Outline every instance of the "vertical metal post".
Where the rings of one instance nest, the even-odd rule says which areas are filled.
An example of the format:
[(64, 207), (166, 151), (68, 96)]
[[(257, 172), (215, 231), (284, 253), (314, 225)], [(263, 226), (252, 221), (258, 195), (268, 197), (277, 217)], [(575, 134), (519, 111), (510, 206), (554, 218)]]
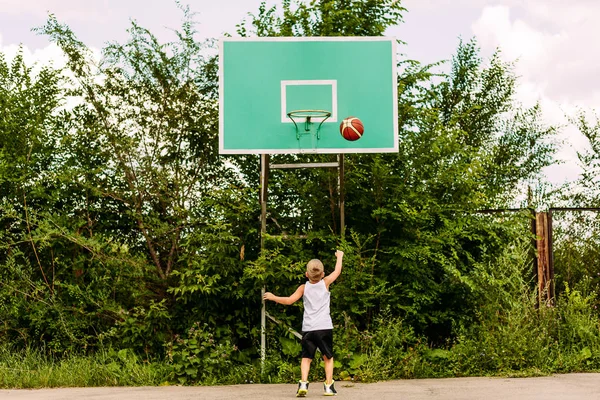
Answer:
[(553, 285), (552, 278), (552, 273), (550, 267), (550, 260), (551, 256), (550, 247), (550, 239), (549, 212), (543, 212), (537, 214), (536, 220), (537, 224), (536, 229), (537, 234), (538, 264), (537, 272), (538, 280), (538, 302), (541, 307), (543, 303), (548, 306), (553, 305), (552, 289)]
[[(538, 271), (537, 266), (538, 262), (537, 251), (537, 231), (536, 227), (537, 223), (537, 212), (531, 207), (530, 211), (532, 215), (531, 226), (532, 239), (533, 259), (533, 264), (532, 268), (534, 281), (537, 282), (538, 280)], [(536, 305), (539, 307), (539, 304)]]
[[(260, 220), (261, 224), (260, 237), (260, 248), (262, 253), (264, 246), (264, 235), (266, 232), (266, 215), (267, 195), (267, 191), (269, 167), (269, 156), (265, 154), (261, 154), (260, 165), (260, 194), (261, 216)], [(261, 310), (261, 347), (260, 351), (261, 355), (261, 372), (264, 372), (264, 362), (266, 358), (266, 306), (265, 301), (263, 298), (266, 290), (264, 285), (261, 290), (262, 307)]]
[(548, 227), (548, 272), (549, 281), (548, 288), (548, 299), (550, 304), (553, 305), (555, 304), (555, 294), (554, 287), (555, 289), (554, 280), (554, 267), (553, 244), (553, 212), (552, 208), (549, 208), (548, 213), (548, 219), (547, 223)]
[(342, 239), (345, 237), (345, 226), (344, 191), (344, 154), (338, 154), (338, 176), (339, 204), (338, 204), (340, 215), (340, 235)]

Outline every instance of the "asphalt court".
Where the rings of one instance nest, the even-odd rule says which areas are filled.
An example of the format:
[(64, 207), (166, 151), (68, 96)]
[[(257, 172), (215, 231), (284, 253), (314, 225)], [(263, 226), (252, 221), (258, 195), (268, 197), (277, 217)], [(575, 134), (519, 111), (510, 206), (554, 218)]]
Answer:
[[(371, 383), (336, 382), (338, 392), (337, 399), (365, 400), (369, 399), (386, 400), (472, 400), (480, 399), (489, 400), (511, 399), (526, 400), (586, 400), (600, 399), (600, 373), (577, 373), (533, 378), (489, 378), (485, 377), (399, 380)], [(0, 400), (66, 400), (77, 399), (100, 400), (193, 400), (200, 399), (207, 400), (246, 399), (254, 400), (273, 399), (295, 399), (296, 384), (247, 384), (245, 385), (184, 387), (180, 386), (143, 387), (64, 388), (28, 390), (0, 390)], [(309, 387), (308, 398), (323, 398), (322, 384), (314, 381)]]

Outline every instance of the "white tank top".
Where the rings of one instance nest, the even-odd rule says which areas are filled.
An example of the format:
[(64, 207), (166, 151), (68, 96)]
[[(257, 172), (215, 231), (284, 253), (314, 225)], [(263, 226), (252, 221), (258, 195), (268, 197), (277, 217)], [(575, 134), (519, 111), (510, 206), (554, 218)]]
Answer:
[(323, 279), (318, 282), (313, 284), (307, 281), (305, 285), (303, 297), (304, 309), (304, 314), (302, 328), (303, 332), (328, 329), (334, 329), (330, 315), (330, 294)]

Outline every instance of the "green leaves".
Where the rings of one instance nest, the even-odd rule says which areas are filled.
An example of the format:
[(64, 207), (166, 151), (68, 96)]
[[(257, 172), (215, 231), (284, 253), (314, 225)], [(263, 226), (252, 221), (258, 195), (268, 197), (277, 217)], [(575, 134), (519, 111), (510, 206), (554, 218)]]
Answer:
[(281, 346), (283, 354), (287, 356), (293, 357), (297, 357), (301, 352), (301, 346), (296, 338), (291, 339), (280, 335), (279, 339)]
[(174, 341), (167, 344), (168, 357), (172, 369), (171, 376), (172, 380), (180, 384), (186, 384), (199, 381), (206, 383), (223, 382), (233, 365), (232, 356), (237, 350), (236, 346), (232, 345), (228, 337), (219, 337), (213, 333), (207, 324), (195, 323), (187, 332), (186, 336), (178, 337)]
[(311, 2), (283, 0), (281, 13), (276, 6), (268, 8), (265, 2), (261, 3), (257, 15), (249, 14), (252, 19), (250, 22), (253, 27), (251, 32), (246, 19), (239, 25), (237, 31), (240, 36), (246, 36), (253, 33), (260, 37), (277, 36), (383, 36), (388, 27), (396, 25), (402, 21), (402, 15), (406, 10), (398, 0), (311, 0)]
[[(194, 214), (201, 206), (202, 198), (215, 189), (226, 185), (227, 170), (217, 153), (217, 111), (214, 99), (215, 86), (208, 88), (202, 83), (214, 79), (214, 58), (203, 57), (204, 47), (196, 41), (189, 10), (184, 10), (183, 31), (177, 32), (178, 42), (162, 44), (146, 29), (133, 22), (129, 31), (131, 39), (125, 44), (110, 43), (103, 51), (103, 57), (97, 65), (91, 59), (89, 50), (77, 40), (71, 31), (51, 17), (41, 31), (58, 44), (69, 58), (69, 66), (76, 77), (86, 108), (80, 111), (88, 118), (71, 120), (71, 148), (79, 153), (72, 172), (85, 177), (80, 182), (79, 195), (91, 191), (95, 192), (93, 197), (86, 196), (87, 205), (98, 209), (116, 208), (134, 223), (134, 229), (122, 233), (132, 245), (144, 246), (159, 278), (165, 281), (178, 266), (178, 259), (183, 250), (180, 244), (188, 229), (198, 223)], [(85, 165), (77, 160), (89, 161)]]

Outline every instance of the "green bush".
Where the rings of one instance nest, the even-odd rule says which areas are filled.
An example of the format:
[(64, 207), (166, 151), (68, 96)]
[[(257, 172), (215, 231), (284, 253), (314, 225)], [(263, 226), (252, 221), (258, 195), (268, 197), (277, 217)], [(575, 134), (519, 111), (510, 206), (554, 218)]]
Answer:
[(167, 354), (171, 369), (171, 379), (181, 384), (188, 384), (198, 382), (206, 384), (224, 383), (235, 365), (232, 359), (233, 353), (238, 351), (237, 346), (233, 345), (228, 337), (220, 338), (216, 337), (207, 324), (194, 323), (185, 336), (176, 336), (175, 340), (167, 344)]
[(600, 327), (597, 313), (592, 306), (596, 298), (595, 294), (584, 295), (578, 290), (570, 290), (567, 284), (565, 292), (556, 300), (556, 306), (537, 305), (537, 291), (532, 290), (527, 271), (529, 264), (526, 248), (522, 245), (508, 248), (496, 262), (477, 266), (472, 276), (474, 287), (478, 288), (481, 305), (478, 315), (478, 323), (468, 328), (462, 328), (451, 350), (453, 375), (487, 375), (492, 374), (529, 375), (590, 370), (598, 368), (598, 352), (600, 344)]

